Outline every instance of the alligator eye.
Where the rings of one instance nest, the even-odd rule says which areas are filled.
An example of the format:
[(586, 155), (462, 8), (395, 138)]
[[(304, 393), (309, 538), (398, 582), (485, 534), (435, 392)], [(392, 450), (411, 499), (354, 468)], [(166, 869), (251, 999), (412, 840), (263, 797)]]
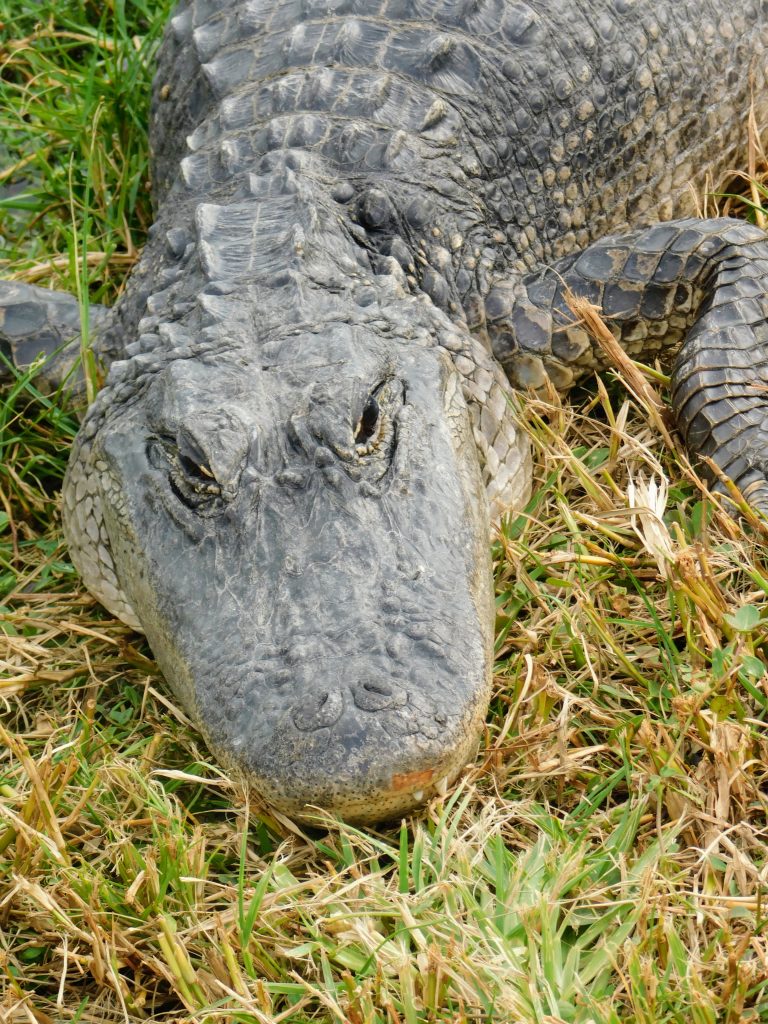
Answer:
[(188, 456), (183, 453), (179, 452), (178, 457), (178, 463), (180, 468), (191, 482), (201, 485), (204, 489), (208, 489), (212, 484), (217, 486), (215, 477), (209, 466), (202, 460), (196, 460)]
[(188, 453), (177, 451), (173, 460), (169, 477), (171, 487), (177, 497), (189, 507), (199, 511), (210, 506), (211, 501), (221, 496), (221, 488), (212, 471), (203, 458), (190, 457)]
[(183, 450), (176, 439), (168, 436), (152, 438), (149, 445), (149, 459), (154, 466), (165, 471), (172, 491), (178, 500), (197, 512), (215, 511), (218, 505), (217, 501), (222, 495), (221, 487), (202, 453), (195, 446), (183, 442)]
[(355, 431), (355, 443), (360, 446), (368, 447), (375, 438), (379, 431), (380, 421), (380, 409), (379, 404), (374, 395), (370, 395), (367, 401)]

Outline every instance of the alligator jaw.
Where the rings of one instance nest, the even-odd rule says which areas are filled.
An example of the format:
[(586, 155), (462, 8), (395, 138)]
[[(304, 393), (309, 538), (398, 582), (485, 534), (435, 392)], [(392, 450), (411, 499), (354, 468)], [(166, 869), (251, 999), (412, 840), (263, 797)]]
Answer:
[[(379, 785), (366, 786), (362, 779), (345, 780), (346, 785), (338, 785), (330, 773), (324, 778), (325, 788), (313, 790), (304, 784), (304, 778), (294, 771), (298, 786), (291, 792), (283, 778), (274, 787), (262, 778), (249, 774), (233, 763), (232, 768), (272, 807), (296, 820), (311, 823), (317, 820), (317, 811), (335, 816), (353, 824), (367, 824), (394, 819), (413, 811), (436, 796), (443, 794), (474, 755), (478, 742), (486, 705), (480, 700), (478, 720), (453, 748), (445, 749), (444, 744), (432, 766), (393, 773)], [(228, 762), (225, 754), (221, 759)]]
[[(322, 690), (313, 687), (306, 672), (299, 674), (292, 688), (298, 696), (277, 716), (269, 731), (249, 730), (239, 736), (208, 734), (209, 743), (273, 806), (292, 817), (307, 820), (318, 808), (352, 822), (370, 822), (400, 816), (428, 800), (456, 778), (476, 749), (490, 696), (491, 658), (479, 643), (472, 659), (480, 671), (478, 678), (432, 677), (429, 683), (399, 686), (387, 681), (365, 685), (328, 682), (345, 675), (356, 677), (355, 667), (368, 659), (351, 658), (329, 673), (318, 669)], [(215, 716), (205, 707), (204, 717), (208, 722)]]

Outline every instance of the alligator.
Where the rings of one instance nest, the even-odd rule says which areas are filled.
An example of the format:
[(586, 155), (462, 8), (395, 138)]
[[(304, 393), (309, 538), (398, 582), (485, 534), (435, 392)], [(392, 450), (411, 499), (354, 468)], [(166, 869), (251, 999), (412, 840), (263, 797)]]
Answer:
[[(319, 807), (354, 822), (372, 822), (407, 812), (451, 784), (476, 748), (490, 699), (494, 617), (489, 538), (492, 521), (529, 498), (533, 470), (517, 397), (550, 381), (560, 391), (607, 365), (568, 303), (568, 290), (601, 306), (614, 335), (631, 357), (674, 357), (671, 398), (677, 424), (692, 453), (707, 456), (759, 509), (767, 504), (765, 387), (768, 383), (768, 240), (759, 227), (729, 219), (696, 219), (696, 194), (744, 151), (749, 102), (765, 122), (768, 3), (759, 0), (339, 0), (181, 0), (159, 50), (151, 118), (154, 228), (115, 308), (94, 311), (93, 347), (107, 374), (74, 444), (62, 493), (65, 537), (85, 585), (111, 613), (145, 635), (165, 677), (216, 753), (277, 809), (302, 820)], [(79, 330), (75, 299), (8, 281), (0, 289), (3, 349), (17, 364), (68, 341)], [(65, 349), (46, 371), (54, 386), (70, 362)]]

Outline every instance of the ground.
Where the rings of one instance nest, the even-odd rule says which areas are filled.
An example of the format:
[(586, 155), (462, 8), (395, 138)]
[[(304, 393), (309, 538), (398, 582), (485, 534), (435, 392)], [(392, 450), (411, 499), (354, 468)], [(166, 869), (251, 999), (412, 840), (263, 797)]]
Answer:
[[(408, 821), (372, 832), (325, 821), (306, 831), (250, 802), (208, 754), (168, 692), (141, 638), (111, 617), (83, 590), (61, 540), (58, 493), (76, 418), (21, 379), (0, 408), (0, 722), (0, 1017), (11, 1022), (405, 1022), (768, 1022), (768, 944), (765, 909), (768, 736), (768, 566), (765, 530), (757, 520), (735, 522), (706, 497), (674, 434), (665, 442), (657, 418), (610, 373), (567, 403), (530, 399), (524, 413), (536, 446), (537, 492), (526, 512), (504, 525), (495, 544), (497, 591), (497, 666), (495, 694), (481, 751), (456, 790)], [(96, 5), (79, 0), (0, 0), (0, 275), (79, 292), (82, 301), (113, 301), (150, 222), (145, 126), (152, 53), (169, 2)], [(645, 376), (666, 398), (666, 376), (652, 368)]]

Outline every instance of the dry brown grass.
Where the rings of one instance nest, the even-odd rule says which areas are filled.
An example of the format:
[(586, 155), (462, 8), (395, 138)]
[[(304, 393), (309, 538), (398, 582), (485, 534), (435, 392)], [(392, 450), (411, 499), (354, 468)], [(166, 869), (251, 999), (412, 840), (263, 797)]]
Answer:
[[(708, 511), (638, 409), (616, 388), (603, 389), (579, 408), (531, 400), (526, 410), (537, 445), (542, 488), (536, 509), (509, 526), (498, 541), (498, 684), (484, 747), (458, 792), (401, 829), (369, 834), (336, 824), (309, 834), (251, 805), (210, 760), (164, 688), (138, 639), (78, 590), (53, 526), (42, 549), (25, 516), (15, 518), (18, 581), (7, 597), (4, 697), (0, 918), (7, 984), (3, 1004), (9, 1020), (459, 1021), (464, 1020), (758, 1020), (768, 972), (764, 927), (766, 734), (765, 617), (768, 569), (760, 542), (730, 519)], [(663, 475), (684, 480), (671, 486), (665, 524), (629, 508), (627, 485)], [(52, 502), (40, 497), (40, 520)]]

